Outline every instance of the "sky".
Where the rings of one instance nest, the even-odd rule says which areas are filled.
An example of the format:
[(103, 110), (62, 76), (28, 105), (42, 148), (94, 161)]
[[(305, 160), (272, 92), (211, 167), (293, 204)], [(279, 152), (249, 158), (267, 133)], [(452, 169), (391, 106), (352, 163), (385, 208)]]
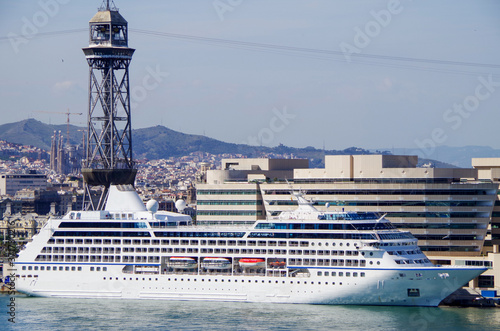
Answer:
[[(338, 0), (113, 0), (130, 25), (129, 47), (136, 49), (130, 69), (133, 129), (160, 125), (186, 133), (203, 135), (228, 142), (270, 146), (281, 144), (289, 146), (342, 149), (353, 146), (369, 149), (404, 148), (418, 150), (431, 157), (436, 145), (454, 146), (477, 145), (500, 148), (498, 128), (500, 119), (500, 1), (441, 0), (437, 1), (383, 0), (356, 1)], [(101, 4), (102, 0), (0, 0), (0, 125), (30, 118), (53, 124), (66, 123), (66, 111), (85, 114), (71, 116), (71, 124), (85, 126), (88, 106), (88, 66), (81, 48), (88, 46), (88, 23)]]

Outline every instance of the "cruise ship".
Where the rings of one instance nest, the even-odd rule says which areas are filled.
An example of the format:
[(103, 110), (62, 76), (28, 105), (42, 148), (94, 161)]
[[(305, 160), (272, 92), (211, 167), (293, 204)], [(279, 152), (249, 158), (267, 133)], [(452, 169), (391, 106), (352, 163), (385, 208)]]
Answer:
[(434, 266), (417, 246), (417, 240), (411, 233), (398, 230), (382, 215), (367, 212), (319, 211), (299, 192), (291, 192), (292, 197), (298, 201), (298, 208), (257, 222), (252, 225), (196, 225), (188, 215), (157, 210), (159, 205), (154, 199), (144, 204), (132, 185), (111, 185), (105, 209), (98, 211), (71, 211), (63, 217), (52, 217), (43, 228), (20, 253), (16, 263), (17, 275), (16, 288), (29, 296), (52, 297), (227, 301), (283, 303), (427, 306), (436, 306), (447, 296), (487, 269), (478, 267)]

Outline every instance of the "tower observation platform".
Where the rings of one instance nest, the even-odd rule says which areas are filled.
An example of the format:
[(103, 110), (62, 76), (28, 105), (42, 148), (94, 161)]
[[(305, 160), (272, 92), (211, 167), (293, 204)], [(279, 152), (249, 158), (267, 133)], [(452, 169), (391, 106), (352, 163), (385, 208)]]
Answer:
[[(89, 66), (89, 84), (87, 130), (86, 137), (87, 145), (82, 170), (85, 187), (84, 205), (86, 209), (99, 210), (104, 209), (110, 185), (134, 184), (136, 173), (132, 156), (132, 137), (130, 99), (129, 68), (135, 49), (128, 48), (128, 24), (115, 6), (110, 6), (110, 1), (106, 0), (89, 23), (89, 47), (82, 48)], [(104, 186), (98, 202), (92, 201), (91, 186)]]

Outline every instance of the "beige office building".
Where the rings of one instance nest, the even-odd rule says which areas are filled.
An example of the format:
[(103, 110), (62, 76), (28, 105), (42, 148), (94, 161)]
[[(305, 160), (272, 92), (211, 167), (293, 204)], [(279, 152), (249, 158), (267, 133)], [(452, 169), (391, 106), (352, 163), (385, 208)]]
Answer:
[(478, 170), (455, 168), (417, 168), (418, 157), (414, 156), (370, 155), (334, 155), (325, 157), (325, 168), (309, 169), (307, 160), (240, 159), (223, 159), (222, 170), (208, 170), (205, 183), (197, 185), (198, 206), (197, 221), (202, 224), (227, 222), (253, 224), (256, 220), (296, 207), (296, 201), (291, 200), (290, 189), (301, 189), (307, 198), (312, 199), (318, 209), (325, 210), (328, 203), (329, 210), (348, 211), (372, 211), (384, 214), (399, 228), (410, 231), (419, 239), (419, 245), (427, 255), (452, 256), (478, 256), (482, 250), (497, 192), (498, 185), (489, 181), (478, 181)]

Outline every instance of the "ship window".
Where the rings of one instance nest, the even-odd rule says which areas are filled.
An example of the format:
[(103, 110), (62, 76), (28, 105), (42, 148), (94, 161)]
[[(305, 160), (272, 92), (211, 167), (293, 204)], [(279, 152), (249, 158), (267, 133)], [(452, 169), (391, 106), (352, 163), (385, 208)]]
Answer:
[(124, 245), (130, 245), (131, 244), (131, 240), (127, 239), (124, 239), (123, 242)]
[(102, 242), (106, 245), (110, 245), (111, 244), (111, 240), (109, 239), (104, 239), (104, 242)]
[(47, 266), (46, 270), (49, 271), (51, 270), (51, 267), (49, 266)]
[(420, 297), (420, 294), (419, 289), (408, 289), (407, 292), (408, 297)]
[(68, 265), (66, 268), (65, 266), (65, 271), (69, 271), (70, 269), (70, 268)]
[(350, 277), (351, 275), (351, 273), (350, 272), (346, 272), (346, 277)]
[(103, 271), (107, 271), (107, 267), (103, 267)]
[(26, 266), (24, 266), (23, 265), (22, 270), (26, 270)]
[(59, 269), (59, 271), (63, 271), (64, 270), (62, 266), (60, 266)]
[(100, 271), (102, 269), (100, 267), (96, 267), (96, 271)]
[(82, 267), (78, 267), (78, 271), (82, 271)]
[(361, 272), (360, 275), (361, 277), (365, 277), (365, 272)]
[(102, 240), (100, 239), (95, 239), (94, 242), (94, 244), (102, 244)]
[(322, 272), (320, 271), (318, 271), (317, 274), (318, 276), (322, 276)]
[(336, 272), (331, 272), (331, 276), (336, 276)]
[(72, 272), (73, 271), (76, 271), (76, 267), (71, 267)]
[(28, 270), (33, 270), (33, 268), (34, 267), (30, 266), (29, 265)]
[(329, 272), (327, 271), (325, 271), (324, 275), (327, 276), (329, 276)]
[(343, 276), (343, 272), (339, 272), (339, 277), (342, 277)]
[(353, 272), (353, 277), (358, 277), (358, 273), (357, 272)]
[(142, 240), (142, 244), (144, 245), (148, 245), (152, 242), (149, 240)]

